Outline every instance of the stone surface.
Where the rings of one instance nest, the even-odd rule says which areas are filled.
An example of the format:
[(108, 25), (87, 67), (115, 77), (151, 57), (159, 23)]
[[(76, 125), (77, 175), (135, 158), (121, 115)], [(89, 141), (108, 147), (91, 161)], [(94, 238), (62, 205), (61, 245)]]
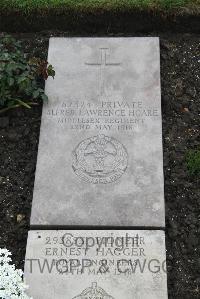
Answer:
[(46, 85), (46, 91), (49, 97), (49, 103), (44, 105), (35, 183), (31, 221), (31, 225), (87, 225), (155, 227), (164, 227), (164, 206), (161, 115), (159, 38), (50, 38), (49, 56), (48, 60), (54, 66), (56, 73), (55, 79), (50, 78)]
[(164, 231), (134, 230), (103, 230), (97, 231), (91, 230), (45, 231), (30, 231), (29, 233), (26, 256), (25, 269), (25, 276), (26, 282), (30, 287), (28, 293), (31, 297), (39, 299), (129, 299), (167, 299), (167, 284), (166, 277), (165, 248)]

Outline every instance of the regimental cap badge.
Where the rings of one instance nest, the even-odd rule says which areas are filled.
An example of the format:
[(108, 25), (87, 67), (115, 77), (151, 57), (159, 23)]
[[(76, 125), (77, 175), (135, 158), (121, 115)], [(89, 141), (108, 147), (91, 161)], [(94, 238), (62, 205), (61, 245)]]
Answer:
[(114, 182), (122, 176), (126, 170), (128, 163), (128, 156), (126, 148), (119, 141), (112, 137), (106, 136), (102, 134), (100, 135), (91, 137), (84, 140), (79, 143), (73, 152), (73, 162), (72, 167), (76, 175), (86, 182), (97, 184), (102, 183), (104, 184)]
[(97, 286), (97, 282), (93, 282), (91, 287), (87, 288), (79, 295), (73, 298), (74, 299), (113, 299), (115, 298), (109, 295), (101, 288)]

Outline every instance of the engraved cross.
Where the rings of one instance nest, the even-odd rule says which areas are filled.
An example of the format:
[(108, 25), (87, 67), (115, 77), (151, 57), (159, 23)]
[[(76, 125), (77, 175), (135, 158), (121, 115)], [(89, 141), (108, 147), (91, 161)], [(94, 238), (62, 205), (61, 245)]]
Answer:
[(100, 93), (100, 95), (105, 95), (105, 80), (104, 75), (106, 68), (106, 67), (113, 66), (120, 66), (121, 64), (122, 63), (114, 62), (109, 62), (108, 59), (108, 54), (109, 48), (100, 48), (100, 62), (87, 62), (84, 64), (91, 66), (98, 66), (100, 70), (99, 75)]

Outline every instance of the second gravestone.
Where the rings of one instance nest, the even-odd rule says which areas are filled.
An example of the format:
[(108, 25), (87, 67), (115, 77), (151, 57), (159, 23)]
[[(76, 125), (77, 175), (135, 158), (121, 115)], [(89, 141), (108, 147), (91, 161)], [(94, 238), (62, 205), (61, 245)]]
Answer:
[(25, 273), (27, 282), (30, 286), (29, 295), (36, 299), (146, 299), (167, 299), (166, 269), (165, 258), (165, 244), (163, 231), (135, 230), (70, 230), (66, 231), (45, 230), (41, 231), (33, 231), (29, 232), (27, 248)]
[(55, 79), (49, 79), (46, 85), (46, 92), (49, 97), (49, 105), (44, 105), (43, 112), (32, 210), (31, 225), (36, 226), (50, 225), (54, 226), (87, 225), (154, 227), (164, 227), (164, 207), (161, 116), (160, 83), (159, 42), (158, 38), (51, 38), (50, 43), (48, 61), (54, 66), (56, 73)]

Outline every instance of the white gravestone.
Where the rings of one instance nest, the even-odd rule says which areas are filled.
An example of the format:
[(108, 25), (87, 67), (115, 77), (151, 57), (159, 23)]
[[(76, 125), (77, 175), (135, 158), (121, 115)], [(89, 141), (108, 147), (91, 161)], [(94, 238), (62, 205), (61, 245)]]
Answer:
[(167, 291), (165, 249), (164, 232), (160, 231), (136, 230), (102, 230), (98, 231), (90, 230), (46, 231), (33, 231), (29, 232), (26, 257), (25, 275), (26, 283), (30, 286), (28, 294), (34, 298), (41, 299), (132, 299), (167, 299)]
[(165, 227), (163, 180), (162, 135), (161, 116), (160, 73), (159, 38), (146, 37), (148, 38), (50, 38), (48, 62), (54, 66), (56, 73), (55, 79), (49, 78), (46, 85), (46, 92), (49, 98), (48, 104), (44, 104), (43, 111), (32, 210), (31, 225), (42, 226), (42, 225), (63, 226), (75, 225), (106, 226)]

